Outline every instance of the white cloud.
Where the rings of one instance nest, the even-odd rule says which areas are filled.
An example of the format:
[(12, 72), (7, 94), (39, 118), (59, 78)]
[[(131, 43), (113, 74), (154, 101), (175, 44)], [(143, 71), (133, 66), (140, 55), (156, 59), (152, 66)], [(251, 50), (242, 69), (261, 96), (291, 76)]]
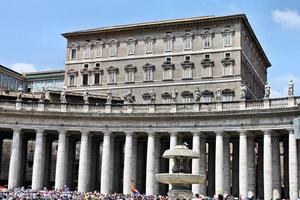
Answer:
[(37, 71), (36, 67), (32, 64), (26, 63), (15, 63), (11, 65), (10, 66), (11, 69), (16, 71), (20, 73), (31, 72), (35, 72)]
[(273, 10), (272, 13), (273, 20), (277, 23), (281, 24), (281, 25), (289, 28), (293, 28), (300, 29), (300, 16), (298, 12), (298, 11), (293, 10), (289, 9), (285, 9), (283, 10), (275, 9), (277, 10)]

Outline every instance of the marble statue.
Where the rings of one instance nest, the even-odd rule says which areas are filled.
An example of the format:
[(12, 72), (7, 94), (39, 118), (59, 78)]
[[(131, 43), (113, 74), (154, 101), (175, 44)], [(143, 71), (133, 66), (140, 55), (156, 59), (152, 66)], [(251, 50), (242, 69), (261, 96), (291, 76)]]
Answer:
[(84, 104), (88, 104), (89, 102), (89, 94), (86, 88), (83, 94), (83, 98)]
[(106, 104), (111, 104), (112, 102), (112, 93), (110, 89), (108, 89), (107, 94), (107, 100)]
[(200, 102), (201, 98), (201, 92), (199, 88), (197, 87), (195, 91), (195, 102)]
[(267, 82), (265, 86), (265, 91), (264, 98), (267, 99), (270, 97), (270, 87)]
[(153, 88), (150, 92), (150, 101), (151, 103), (155, 103), (156, 99), (156, 94)]
[(171, 98), (173, 102), (173, 103), (177, 102), (178, 91), (176, 88), (172, 90), (171, 94)]
[(293, 80), (290, 80), (288, 90), (288, 96), (290, 97), (294, 96), (294, 84)]
[(134, 97), (133, 92), (131, 88), (130, 88), (127, 95), (124, 96), (124, 98), (125, 102), (130, 103), (134, 103), (135, 101), (135, 95)]
[(20, 85), (17, 91), (18, 91), (17, 96), (17, 100), (21, 101), (23, 96), (24, 90), (22, 86), (23, 85)]
[(241, 85), (240, 98), (241, 100), (245, 100), (246, 98), (247, 87), (242, 83)]
[(221, 90), (222, 89), (218, 88), (215, 94), (216, 100), (218, 102), (220, 102), (222, 98), (221, 91)]

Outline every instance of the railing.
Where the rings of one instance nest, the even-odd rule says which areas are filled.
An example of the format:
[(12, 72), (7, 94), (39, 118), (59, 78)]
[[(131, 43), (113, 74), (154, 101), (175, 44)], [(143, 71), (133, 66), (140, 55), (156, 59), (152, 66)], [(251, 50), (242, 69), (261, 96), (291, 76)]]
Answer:
[(277, 99), (271, 99), (270, 102), (270, 107), (273, 108), (287, 107), (288, 105), (288, 99), (284, 98), (279, 98)]
[(4, 100), (0, 101), (0, 110), (19, 110), (36, 111), (59, 112), (93, 113), (184, 113), (197, 112), (236, 111), (240, 110), (263, 109), (272, 109), (294, 107), (299, 107), (300, 101), (300, 97), (290, 97), (286, 98), (282, 98), (270, 99), (259, 100), (224, 102), (194, 103), (180, 104), (182, 103), (162, 104), (93, 104), (78, 104), (60, 103), (38, 102), (16, 101), (6, 101)]

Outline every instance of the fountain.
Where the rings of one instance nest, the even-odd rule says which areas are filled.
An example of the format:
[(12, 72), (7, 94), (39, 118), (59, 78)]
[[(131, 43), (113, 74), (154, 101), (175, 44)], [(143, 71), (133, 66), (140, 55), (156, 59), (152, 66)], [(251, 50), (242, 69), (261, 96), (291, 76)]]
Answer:
[(186, 145), (176, 145), (173, 149), (169, 149), (165, 151), (162, 157), (169, 159), (173, 159), (174, 164), (172, 169), (172, 173), (166, 173), (156, 174), (156, 178), (159, 182), (167, 184), (171, 184), (171, 188), (168, 193), (169, 199), (172, 200), (187, 200), (193, 198), (193, 194), (191, 190), (191, 184), (199, 184), (204, 183), (205, 179), (205, 174), (191, 174), (189, 164), (191, 159), (197, 159), (200, 157), (198, 153), (194, 151), (189, 149)]

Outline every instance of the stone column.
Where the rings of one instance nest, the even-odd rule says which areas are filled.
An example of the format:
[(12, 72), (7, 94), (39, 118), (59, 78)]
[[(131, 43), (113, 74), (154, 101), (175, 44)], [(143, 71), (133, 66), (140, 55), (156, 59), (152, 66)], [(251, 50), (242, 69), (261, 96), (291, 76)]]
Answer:
[(273, 198), (272, 191), (273, 186), (272, 177), (272, 147), (271, 136), (271, 132), (270, 130), (266, 130), (265, 132), (264, 130), (263, 149), (263, 167), (264, 191), (264, 198), (265, 200), (269, 200)]
[(279, 140), (278, 136), (274, 136), (273, 138), (272, 136), (272, 163), (273, 171), (272, 169), (273, 189), (273, 199), (280, 199), (281, 197), (281, 180), (280, 155), (279, 144)]
[(239, 139), (233, 139), (232, 144), (233, 149), (232, 160), (232, 195), (237, 196), (239, 196)]
[(110, 138), (110, 190), (109, 188), (110, 193), (114, 193), (115, 191), (114, 185), (114, 181), (113, 178), (115, 174), (114, 172), (116, 167), (115, 164), (115, 154), (114, 150), (115, 152), (114, 146), (115, 148), (115, 139), (113, 135), (111, 135)]
[(100, 190), (102, 194), (108, 194), (110, 193), (109, 188), (110, 190), (110, 178), (111, 180), (110, 173), (110, 167), (111, 153), (110, 154), (111, 146), (110, 148), (111, 144), (110, 145), (111, 140), (110, 136), (110, 132), (105, 132), (103, 136), (103, 143), (102, 158), (101, 177), (101, 188)]
[(138, 185), (138, 176), (136, 176), (141, 174), (137, 171), (141, 170), (139, 168), (141, 165), (142, 160), (141, 159), (137, 160), (138, 156), (139, 158), (144, 157), (138, 154), (138, 145), (139, 143), (137, 135), (134, 134), (132, 140), (132, 173), (131, 178), (133, 181), (136, 187), (142, 184), (139, 183)]
[[(177, 132), (171, 132), (170, 135), (170, 149), (174, 148), (177, 144)], [(174, 161), (173, 163), (173, 159), (169, 159), (169, 173), (172, 173), (172, 169), (173, 165)], [(172, 186), (171, 185), (170, 183), (169, 185), (169, 190), (170, 190)]]
[(55, 188), (58, 189), (63, 189), (67, 181), (67, 163), (68, 165), (67, 158), (67, 148), (68, 141), (66, 131), (62, 130), (59, 133), (58, 145), (57, 156), (56, 168), (55, 181)]
[(248, 137), (248, 149), (247, 147), (248, 153), (248, 157), (247, 155), (248, 161), (248, 165), (247, 163), (248, 169), (248, 197), (250, 197), (255, 196), (256, 186), (256, 173), (255, 156), (255, 146), (254, 137)]
[(230, 161), (230, 140), (229, 136), (224, 136), (223, 143), (223, 148), (224, 156), (223, 163), (224, 183), (224, 193), (230, 194), (231, 192), (231, 178)]
[(239, 193), (242, 197), (243, 199), (247, 198), (248, 194), (248, 181), (247, 162), (248, 161), (247, 154), (247, 138), (246, 131), (241, 131), (240, 134), (239, 139), (240, 137), (239, 146), (239, 191), (240, 191)]
[(156, 193), (154, 193), (155, 187), (155, 164), (156, 166), (155, 159), (155, 132), (149, 132), (148, 135), (147, 149), (147, 153), (146, 172), (146, 194), (148, 195), (152, 195)]
[[(160, 167), (161, 149), (160, 136), (157, 134), (155, 137), (155, 164), (156, 162), (155, 169), (155, 174), (161, 173), (160, 172)], [(155, 177), (155, 194), (159, 194), (159, 183), (156, 179)]]
[(124, 164), (123, 181), (123, 194), (131, 194), (130, 185), (132, 174), (132, 156), (133, 152), (132, 150), (133, 136), (133, 132), (127, 132), (126, 135), (125, 144), (125, 148), (124, 153), (125, 151), (124, 160)]
[(224, 192), (224, 183), (223, 158), (224, 154), (223, 147), (223, 132), (219, 131), (221, 132), (216, 132), (216, 148), (215, 167), (215, 194), (223, 194)]
[(35, 150), (34, 155), (33, 169), (32, 176), (32, 189), (35, 190), (39, 190), (43, 188), (44, 186), (44, 181), (45, 153), (45, 142), (44, 130), (37, 129), (36, 132)]
[(21, 154), (22, 142), (21, 129), (16, 128), (16, 129), (13, 130), (13, 137), (11, 151), (10, 163), (9, 168), (8, 187), (10, 189), (12, 189), (20, 186), (21, 176)]
[(257, 166), (257, 192), (256, 196), (262, 199), (264, 195), (264, 189), (263, 176), (264, 172), (263, 167), (263, 151), (264, 153), (263, 144), (263, 138), (258, 138), (257, 143), (258, 148), (257, 153), (258, 151)]
[(289, 190), (290, 199), (292, 199), (293, 200), (298, 198), (298, 176), (297, 157), (297, 145), (296, 140), (294, 136), (294, 132), (293, 130), (289, 130), (289, 152), (288, 150), (289, 156), (289, 186), (290, 192)]
[[(197, 131), (193, 132), (193, 150), (198, 153), (200, 154), (200, 136), (201, 132), (200, 131)], [(192, 162), (192, 174), (200, 174), (200, 159), (193, 159)], [(193, 184), (192, 187), (192, 192), (195, 194), (200, 194), (200, 184)]]
[[(177, 132), (171, 132), (170, 135), (170, 149), (174, 148), (177, 144)], [(170, 159), (169, 164), (169, 173), (172, 173), (173, 161), (174, 160)]]
[(89, 189), (90, 171), (89, 149), (89, 132), (86, 130), (81, 132), (80, 154), (79, 161), (78, 180), (78, 191), (81, 192), (87, 192)]

